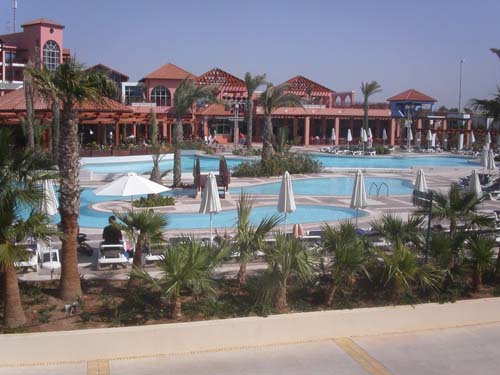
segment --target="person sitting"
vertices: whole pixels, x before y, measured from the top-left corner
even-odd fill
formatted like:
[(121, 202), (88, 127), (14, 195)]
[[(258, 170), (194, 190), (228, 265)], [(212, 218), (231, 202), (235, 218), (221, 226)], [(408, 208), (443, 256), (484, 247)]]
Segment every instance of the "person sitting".
[(110, 216), (108, 219), (109, 225), (104, 228), (102, 235), (103, 240), (103, 244), (121, 244), (123, 239), (122, 236), (121, 230), (116, 226), (116, 220), (115, 216)]

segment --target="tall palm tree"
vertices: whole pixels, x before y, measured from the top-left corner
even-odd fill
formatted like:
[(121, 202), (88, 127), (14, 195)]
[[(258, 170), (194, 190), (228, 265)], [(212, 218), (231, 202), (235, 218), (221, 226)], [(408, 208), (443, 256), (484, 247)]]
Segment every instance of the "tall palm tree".
[(361, 91), (363, 95), (364, 101), (363, 100), (364, 117), (363, 126), (365, 130), (368, 130), (369, 124), (369, 118), (368, 114), (369, 110), (369, 97), (373, 95), (382, 91), (380, 84), (376, 81), (369, 82), (362, 82), (361, 87)]
[(261, 154), (262, 160), (267, 160), (271, 158), (274, 153), (272, 141), (273, 136), (272, 113), (277, 109), (283, 107), (289, 107), (302, 106), (302, 102), (300, 97), (296, 95), (287, 92), (289, 85), (287, 84), (282, 84), (275, 86), (271, 83), (267, 83), (266, 90), (261, 95), (259, 99), (259, 104), (263, 107), (264, 121), (263, 141), (262, 156)]
[(365, 266), (369, 259), (370, 254), (368, 250), (368, 245), (356, 232), (356, 226), (350, 222), (341, 222), (340, 228), (333, 228), (327, 224), (322, 227), (323, 234), (321, 247), (322, 252), (326, 257), (326, 268), (330, 279), (330, 283), (325, 301), (326, 305), (331, 306), (336, 292), (342, 286), (351, 284), (354, 278), (362, 274), (369, 275)]
[[(28, 253), (25, 246), (15, 245), (28, 237), (34, 237), (45, 241), (54, 232), (49, 226), (49, 219), (46, 215), (36, 212), (44, 195), (36, 184), (41, 180), (52, 176), (38, 171), (50, 167), (50, 163), (40, 154), (29, 149), (17, 151), (11, 145), (12, 139), (11, 132), (0, 128), (0, 262), (0, 273), (3, 277), (4, 319), (5, 326), (12, 327), (23, 325), (26, 321), (21, 302), (16, 271), (14, 266), (15, 262), (23, 260), (27, 257)], [(31, 211), (26, 219), (20, 216), (21, 207), (29, 207)]]
[(80, 204), (79, 173), (78, 115), (77, 105), (87, 101), (101, 103), (104, 97), (114, 90), (115, 86), (107, 77), (101, 74), (84, 70), (82, 65), (74, 59), (68, 59), (58, 66), (54, 74), (47, 74), (46, 68), (34, 68), (29, 71), (33, 78), (34, 86), (40, 94), (52, 100), (56, 97), (62, 106), (58, 165), (60, 173), (60, 206), (61, 224), (63, 233), (62, 240), (62, 265), (59, 292), (62, 299), (72, 301), (82, 293), (77, 261), (77, 249), (78, 219)]
[(372, 221), (371, 225), (374, 230), (379, 233), (393, 245), (399, 241), (399, 242), (408, 244), (409, 242), (418, 248), (421, 244), (422, 240), (422, 228), (424, 217), (422, 216), (412, 216), (405, 221), (394, 213), (387, 213)]
[(253, 110), (254, 108), (253, 95), (258, 87), (266, 83), (266, 76), (265, 74), (253, 76), (248, 71), (244, 77), (247, 93), (247, 132), (246, 136), (248, 149), (252, 149), (253, 127)]
[[(23, 85), (25, 97), (26, 107), (26, 130), (25, 134), (28, 148), (34, 148), (35, 144), (34, 137), (35, 118), (34, 107), (34, 90), (32, 80), (30, 73), (30, 69), (26, 69), (23, 75)], [(33, 63), (31, 59), (27, 62), (27, 67), (33, 67)]]
[(265, 248), (266, 260), (268, 264), (268, 268), (264, 277), (272, 282), (264, 287), (275, 294), (275, 306), (278, 311), (286, 311), (288, 307), (287, 296), (288, 286), (289, 280), (292, 274), (297, 276), (301, 281), (308, 281), (314, 276), (314, 267), (317, 261), (314, 250), (307, 248), (306, 244), (300, 239), (287, 237), (284, 233), (275, 235), (276, 242), (271, 246)]
[(494, 121), (500, 121), (500, 86), (497, 86), (497, 92), (492, 99), (472, 99), (471, 104), (472, 109), (484, 112), (488, 117), (492, 117)]
[(215, 87), (211, 85), (205, 86), (197, 85), (191, 78), (185, 78), (176, 89), (174, 97), (174, 104), (176, 121), (175, 122), (173, 135), (174, 157), (174, 167), (173, 186), (179, 186), (181, 183), (181, 150), (180, 145), (183, 140), (183, 128), (182, 121), (184, 116), (191, 110), (192, 110), (197, 101), (204, 99), (211, 101), (215, 100), (214, 95)]
[(187, 291), (191, 292), (198, 295), (202, 293), (209, 294), (214, 294), (215, 290), (211, 276), (215, 268), (226, 258), (229, 253), (228, 247), (224, 246), (214, 246), (206, 247), (202, 242), (192, 238), (186, 238), (176, 245), (167, 246), (163, 254), (163, 258), (158, 264), (160, 271), (160, 275), (158, 280), (153, 279), (149, 274), (141, 270), (135, 269), (133, 272), (134, 275), (146, 281), (156, 289), (160, 291), (170, 300), (171, 306), (171, 317), (178, 319), (182, 318), (182, 302), (181, 295)]
[(496, 243), (494, 237), (482, 235), (473, 235), (470, 239), (467, 245), (469, 252), (471, 264), (473, 272), (473, 288), (476, 292), (482, 289), (483, 281), (483, 272), (495, 268), (495, 262), (494, 258)]
[(249, 260), (255, 255), (257, 251), (263, 248), (264, 237), (272, 231), (280, 223), (280, 216), (277, 214), (262, 219), (258, 226), (251, 225), (250, 218), (254, 203), (254, 199), (249, 195), (242, 192), (237, 203), (237, 224), (236, 222), (237, 232), (234, 244), (234, 251), (239, 254), (240, 262), (240, 268), (237, 277), (238, 283), (240, 287), (246, 284), (247, 265)]
[(165, 241), (162, 234), (162, 230), (168, 225), (168, 218), (165, 214), (156, 213), (151, 209), (144, 209), (146, 210), (139, 211), (129, 210), (123, 213), (117, 212), (113, 214), (124, 224), (118, 224), (119, 227), (126, 232), (130, 239), (134, 241), (135, 245), (135, 251), (133, 261), (133, 266), (137, 268), (143, 268), (142, 257), (142, 252), (143, 246), (147, 243), (159, 243)]

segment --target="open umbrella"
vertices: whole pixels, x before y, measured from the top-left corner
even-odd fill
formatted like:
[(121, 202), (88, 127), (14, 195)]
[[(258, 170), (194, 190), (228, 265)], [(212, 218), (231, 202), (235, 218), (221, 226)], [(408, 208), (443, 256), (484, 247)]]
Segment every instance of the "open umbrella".
[(464, 145), (464, 135), (462, 132), (460, 135), (459, 133), (458, 142), (458, 150), (461, 151), (463, 149)]
[(496, 169), (496, 167), (494, 157), (494, 153), (492, 149), (491, 148), (488, 152), (487, 163), (486, 167), (488, 171), (492, 171)]
[(50, 216), (55, 215), (58, 211), (58, 201), (52, 181), (47, 179), (43, 181), (42, 185), (43, 197), (41, 204), (40, 211), (45, 214)]
[(384, 145), (385, 143), (386, 142), (388, 138), (386, 129), (384, 127), (382, 134), (382, 138)]
[(353, 138), (352, 137), (351, 131), (352, 130), (348, 129), (347, 133), (347, 137), (348, 149), (349, 147), (349, 143), (352, 142)]
[(367, 207), (367, 197), (363, 173), (359, 169), (356, 174), (352, 194), (350, 208), (356, 208), (356, 229), (358, 225), (358, 216), (359, 208), (363, 208)]
[(432, 141), (433, 139), (433, 135), (430, 129), (429, 129), (426, 136), (426, 139), (428, 143), (428, 148), (432, 147), (431, 146)]
[(218, 213), (222, 210), (219, 196), (215, 174), (213, 172), (209, 172), (206, 185), (204, 190), (203, 190), (199, 213), (210, 214), (210, 245), (212, 245), (213, 238), (212, 237), (212, 230), (213, 226), (212, 219), (213, 221), (212, 215)]
[(469, 183), (469, 190), (474, 193), (479, 199), (482, 195), (482, 188), (480, 183), (479, 176), (476, 171), (477, 170), (473, 170), (472, 173)]
[(129, 196), (151, 194), (158, 194), (170, 190), (170, 189), (164, 186), (143, 177), (132, 172), (130, 172), (125, 175), (93, 191), (95, 194), (101, 196)]
[(475, 136), (473, 130), (471, 130), (470, 135), (470, 144), (473, 145), (476, 141)]
[(278, 201), (277, 210), (285, 214), (285, 234), (287, 231), (287, 213), (291, 213), (296, 210), (296, 206), (292, 187), (290, 174), (287, 170), (282, 178), (282, 181), (279, 194)]

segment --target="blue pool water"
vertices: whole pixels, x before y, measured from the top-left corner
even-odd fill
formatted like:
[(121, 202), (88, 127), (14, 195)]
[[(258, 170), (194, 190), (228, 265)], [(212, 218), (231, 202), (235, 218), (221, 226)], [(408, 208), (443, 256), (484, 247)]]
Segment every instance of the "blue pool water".
[(427, 167), (431, 166), (440, 167), (470, 167), (479, 162), (471, 158), (452, 156), (373, 156), (369, 157), (359, 156), (347, 156), (329, 155), (317, 154), (313, 157), (322, 163), (324, 167), (335, 168), (398, 168)]
[[(354, 177), (335, 177), (333, 178), (320, 178), (300, 179), (292, 180), (293, 191), (295, 195), (304, 195), (351, 196), (354, 183)], [(367, 190), (367, 194), (374, 195), (378, 194), (383, 195), (406, 195), (411, 194), (413, 190), (413, 186), (411, 182), (405, 179), (393, 178), (365, 177), (365, 186)], [(279, 193), (281, 182), (275, 182), (244, 187), (243, 191), (247, 193), (259, 195), (278, 195)], [(239, 194), (242, 188), (233, 188), (229, 191), (234, 194)]]
[[(317, 154), (312, 154), (314, 158), (322, 163), (324, 167), (333, 168), (405, 168), (434, 166), (439, 167), (471, 167), (478, 164), (478, 160), (465, 157), (449, 156), (377, 156), (373, 157), (355, 156), (344, 156)], [(118, 157), (116, 163), (86, 164), (82, 168), (100, 174), (135, 172), (139, 174), (151, 172), (152, 166), (152, 160), (133, 162), (120, 162)], [(200, 156), (200, 167), (202, 172), (217, 171), (219, 164), (219, 158), (213, 157), (206, 157)], [(193, 168), (193, 163), (195, 159), (195, 155), (182, 155), (182, 172), (192, 172)], [(228, 165), (230, 169), (248, 159), (238, 158), (226, 158)], [(160, 166), (162, 171), (173, 169), (173, 159), (161, 161)]]

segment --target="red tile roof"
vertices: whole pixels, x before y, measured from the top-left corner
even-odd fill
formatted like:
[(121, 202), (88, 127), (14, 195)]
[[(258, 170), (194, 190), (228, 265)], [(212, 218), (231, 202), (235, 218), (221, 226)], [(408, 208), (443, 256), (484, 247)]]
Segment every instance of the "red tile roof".
[(292, 78), (285, 82), (286, 84), (290, 85), (288, 92), (292, 93), (299, 96), (304, 96), (308, 95), (317, 96), (324, 96), (328, 95), (334, 91), (302, 76), (299, 75)]
[(200, 85), (214, 85), (221, 86), (221, 88), (231, 91), (246, 91), (246, 87), (245, 82), (241, 79), (222, 70), (218, 68), (214, 68), (196, 78), (196, 83)]
[(87, 70), (99, 70), (111, 72), (122, 77), (126, 81), (130, 78), (126, 75), (122, 73), (103, 64), (99, 63), (86, 69)]
[(182, 80), (188, 77), (194, 79), (195, 77), (193, 74), (171, 63), (168, 63), (150, 73), (141, 80), (148, 79), (175, 79)]
[(30, 21), (29, 21), (21, 25), (21, 27), (23, 27), (35, 25), (40, 24), (48, 26), (53, 26), (59, 28), (64, 28), (64, 25), (62, 25), (56, 22), (46, 18), (40, 18)]
[[(362, 118), (364, 114), (363, 108), (344, 107), (346, 108), (312, 108), (290, 107), (282, 107), (277, 109), (273, 113), (274, 116), (309, 116), (313, 117), (317, 116), (319, 117), (323, 116), (342, 117), (353, 117)], [(391, 117), (391, 111), (388, 109), (373, 109), (369, 108), (369, 115), (375, 117), (387, 118)], [(263, 115), (263, 109), (259, 105), (256, 109), (257, 115)]]
[[(0, 96), (0, 112), (22, 112), (26, 111), (26, 106), (24, 89), (19, 89), (8, 93), (3, 96)], [(130, 108), (112, 99), (104, 98), (102, 104), (90, 102), (85, 102), (76, 107), (81, 111), (112, 112), (133, 112)], [(35, 111), (45, 111), (50, 110), (50, 103), (46, 102), (43, 98), (35, 97), (34, 106)]]
[(404, 101), (425, 102), (437, 102), (437, 100), (433, 98), (414, 89), (410, 89), (387, 99), (387, 101)]
[(230, 110), (226, 109), (226, 107), (224, 104), (216, 103), (214, 104), (210, 104), (204, 108), (200, 108), (196, 111), (196, 115), (211, 116), (232, 116), (232, 114)]

